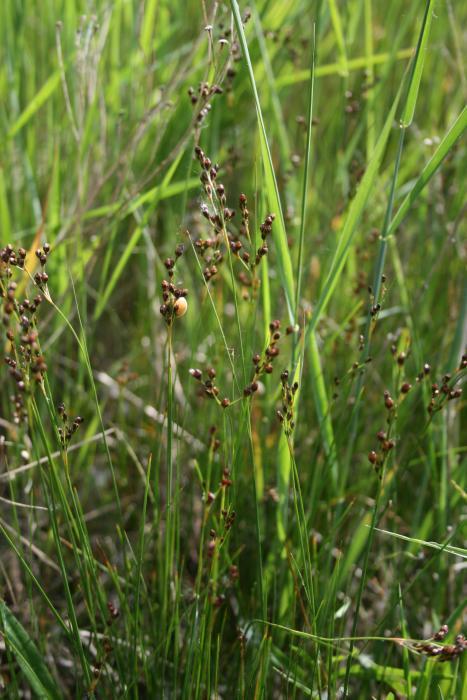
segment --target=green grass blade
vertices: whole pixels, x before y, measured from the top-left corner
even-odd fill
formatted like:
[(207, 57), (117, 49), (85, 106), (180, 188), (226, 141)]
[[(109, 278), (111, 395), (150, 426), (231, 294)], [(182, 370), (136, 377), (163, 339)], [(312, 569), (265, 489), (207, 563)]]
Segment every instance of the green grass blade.
[(90, 220), (119, 213), (119, 219), (133, 213), (144, 204), (150, 204), (154, 202), (158, 202), (178, 195), (190, 190), (199, 188), (199, 178), (191, 178), (186, 181), (181, 181), (170, 184), (166, 186), (162, 185), (158, 185), (143, 193), (136, 196), (123, 206), (121, 202), (117, 202), (90, 209), (83, 215), (83, 220), (87, 221)]
[(302, 274), (303, 254), (306, 218), (306, 208), (309, 185), (309, 172), (313, 115), (316, 51), (316, 42), (319, 35), (319, 24), (321, 5), (318, 6), (318, 32), (315, 25), (313, 28), (313, 47), (310, 72), (309, 91), (307, 110), (307, 135), (305, 151), (304, 168), (302, 187), (300, 228), (299, 237), (299, 247), (297, 269), (297, 278), (295, 308), (295, 317), (297, 317), (300, 300)]
[(465, 107), (449, 130), (446, 134), (434, 153), (417, 179), (413, 187), (407, 195), (396, 213), (389, 226), (387, 235), (389, 236), (396, 231), (421, 192), (436, 172), (454, 145), (463, 134), (467, 127), (467, 107)]
[(146, 4), (142, 23), (140, 39), (142, 49), (145, 54), (149, 54), (151, 47), (151, 43), (156, 28), (155, 23), (158, 6), (158, 0), (149, 0)]
[(420, 32), (417, 48), (415, 62), (413, 66), (409, 89), (403, 113), (401, 119), (401, 125), (405, 128), (409, 127), (413, 120), (424, 65), (428, 42), (435, 0), (428, 0), (424, 17), (421, 33)]
[(137, 226), (134, 230), (124, 250), (119, 258), (117, 263), (114, 268), (110, 279), (108, 283), (100, 296), (94, 312), (94, 321), (98, 320), (104, 311), (110, 296), (115, 288), (125, 268), (127, 263), (137, 244), (138, 243), (143, 231), (143, 226)]
[(330, 14), (336, 40), (340, 55), (340, 73), (344, 76), (348, 75), (347, 60), (347, 55), (342, 22), (340, 13), (337, 5), (336, 0), (329, 0), (329, 6)]
[[(347, 71), (350, 72), (362, 70), (370, 66), (382, 65), (392, 60), (403, 60), (411, 57), (413, 53), (414, 48), (405, 48), (398, 51), (393, 54), (386, 52), (369, 56), (363, 56), (348, 60), (347, 64)], [(309, 70), (299, 70), (297, 71), (289, 72), (277, 78), (276, 83), (277, 88), (287, 86), (294, 85), (301, 82), (305, 82), (309, 80)], [(342, 63), (332, 62), (334, 63), (324, 64), (316, 68), (315, 78), (320, 78), (340, 74), (342, 67)]]
[(281, 280), (283, 284), (288, 310), (290, 322), (294, 322), (294, 280), (292, 263), (287, 241), (287, 237), (281, 202), (263, 117), (252, 64), (237, 0), (231, 0), (231, 6), (234, 17), (240, 43), (247, 66), (251, 86), (253, 93), (259, 127), (262, 157), (265, 175), (267, 197), (271, 208), (276, 211), (277, 217), (273, 229), (273, 235), (276, 248)]
[(60, 84), (60, 72), (57, 71), (46, 81), (39, 91), (11, 126), (9, 130), (8, 135), (10, 138), (16, 135), (30, 120), (51, 96)]
[(47, 606), (64, 632), (71, 641), (72, 639), (70, 631), (48, 595), (25, 558), (24, 557), (21, 550), (11, 537), (6, 529), (0, 519), (0, 531), (11, 549), (13, 550), (22, 566), (36, 587), (44, 602)]
[(351, 203), (339, 241), (326, 280), (307, 329), (307, 335), (316, 329), (317, 324), (325, 310), (336, 287), (348, 256), (358, 223), (365, 207), (378, 173), (380, 164), (392, 129), (395, 115), (400, 96), (400, 90), (394, 101), (374, 150), (373, 157), (366, 170), (356, 194)]
[(59, 700), (62, 696), (57, 686), (36, 646), (26, 631), (9, 609), (3, 600), (0, 600), (0, 616), (6, 642), (12, 651), (32, 690), (40, 698), (46, 698), (52, 700)]
[[(374, 53), (373, 32), (372, 9), (372, 0), (364, 0), (365, 41), (365, 50), (367, 61), (365, 70), (367, 78), (371, 86), (373, 84), (375, 72), (373, 62)], [(373, 152), (375, 140), (375, 107), (372, 90), (369, 90), (366, 95), (367, 105), (367, 112), (366, 123), (367, 127), (366, 146), (367, 161)]]
[(440, 544), (436, 542), (428, 541), (408, 536), (378, 528), (375, 528), (375, 530), (389, 536), (405, 541), (418, 544), (421, 546), (435, 549), (449, 553), (462, 558), (467, 559), (467, 548), (458, 547), (448, 544)]
[(7, 244), (10, 240), (12, 230), (11, 229), (11, 220), (7, 196), (7, 190), (4, 170), (0, 166), (0, 243), (3, 245)]
[[(151, 212), (155, 209), (159, 201), (167, 196), (167, 191), (170, 187), (170, 183), (183, 152), (181, 152), (178, 157), (171, 165), (161, 185), (142, 195), (132, 202), (129, 211), (134, 214), (138, 224), (132, 234), (113, 271), (110, 279), (105, 288), (100, 296), (94, 312), (94, 320), (98, 320), (105, 308), (110, 296), (115, 288), (123, 272), (128, 261), (140, 239), (147, 221)], [(143, 202), (148, 203), (148, 207), (144, 212), (140, 212), (139, 209)], [(184, 190), (176, 188), (176, 194)], [(178, 185), (182, 183), (174, 183)]]
[(312, 388), (317, 415), (327, 463), (326, 468), (330, 470), (331, 480), (333, 487), (336, 487), (338, 480), (338, 465), (335, 439), (331, 417), (331, 411), (325, 384), (319, 350), (315, 333), (311, 333), (308, 348), (310, 367), (310, 371), (312, 379)]

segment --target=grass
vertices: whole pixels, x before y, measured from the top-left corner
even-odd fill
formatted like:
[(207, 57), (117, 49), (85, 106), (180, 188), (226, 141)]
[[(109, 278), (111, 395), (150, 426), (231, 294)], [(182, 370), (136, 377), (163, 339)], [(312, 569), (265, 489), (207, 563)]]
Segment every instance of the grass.
[(462, 391), (466, 373), (465, 190), (466, 79), (464, 62), (466, 9), (450, 0), (381, 3), (370, 0), (269, 0), (189, 3), (143, 0), (42, 0), (39, 13), (22, 0), (0, 3), (0, 304), (5, 364), (0, 373), (0, 688), (4, 697), (239, 698), (462, 698), (467, 688), (465, 641), (465, 400)]

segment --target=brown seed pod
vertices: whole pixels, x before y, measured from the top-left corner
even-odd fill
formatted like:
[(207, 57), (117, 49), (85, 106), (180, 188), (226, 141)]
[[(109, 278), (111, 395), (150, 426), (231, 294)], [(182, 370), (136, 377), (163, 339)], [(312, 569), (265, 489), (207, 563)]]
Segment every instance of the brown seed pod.
[(185, 297), (179, 297), (176, 301), (174, 305), (174, 312), (176, 317), (180, 317), (184, 315), (186, 313), (187, 309), (187, 302)]

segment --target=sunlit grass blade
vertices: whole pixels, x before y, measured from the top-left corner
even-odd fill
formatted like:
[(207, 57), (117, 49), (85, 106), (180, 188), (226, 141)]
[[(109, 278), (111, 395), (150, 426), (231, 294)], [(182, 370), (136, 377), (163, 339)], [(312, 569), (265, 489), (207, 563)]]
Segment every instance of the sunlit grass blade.
[[(355, 71), (359, 71), (370, 65), (373, 67), (378, 65), (382, 65), (393, 60), (403, 60), (409, 58), (413, 55), (414, 48), (405, 48), (397, 51), (394, 56), (390, 53), (373, 54), (370, 58), (365, 56), (347, 60), (346, 67), (348, 72)], [(299, 83), (308, 81), (309, 77), (309, 70), (297, 70), (299, 71), (289, 72), (283, 75), (279, 75), (276, 80), (276, 87), (283, 87)], [(342, 69), (342, 62), (319, 65), (316, 69), (315, 78), (321, 78), (340, 74)]]
[(430, 0), (427, 4), (421, 32), (419, 38), (413, 70), (410, 82), (409, 90), (403, 113), (401, 119), (401, 124), (403, 128), (409, 127), (413, 120), (425, 59), (433, 14), (435, 0)]
[(343, 76), (348, 75), (347, 62), (347, 53), (345, 43), (343, 28), (343, 24), (336, 0), (329, 0), (329, 9), (334, 32), (340, 56), (340, 71)]
[(384, 126), (375, 147), (373, 156), (365, 172), (355, 196), (350, 205), (341, 234), (321, 293), (314, 307), (311, 319), (307, 327), (307, 335), (314, 331), (328, 304), (341, 276), (359, 222), (375, 182), (383, 155), (394, 123), (394, 119), (400, 95), (399, 91), (386, 118)]
[(259, 128), (263, 166), (266, 185), (267, 198), (277, 217), (273, 230), (274, 241), (277, 249), (278, 264), (287, 304), (290, 322), (294, 322), (294, 280), (292, 263), (288, 243), (280, 196), (262, 112), (252, 64), (237, 0), (230, 1), (237, 31), (247, 67), (255, 104)]
[(467, 107), (464, 108), (454, 123), (445, 135), (428, 162), (416, 180), (414, 185), (406, 196), (393, 218), (388, 228), (388, 236), (396, 232), (399, 227), (414, 203), (424, 188), (437, 171), (448, 154), (454, 145), (461, 137), (467, 128)]
[(8, 136), (11, 138), (17, 134), (30, 120), (51, 96), (60, 84), (60, 72), (58, 71), (53, 74), (50, 77), (44, 84), (35, 96), (11, 126), (8, 132)]
[(444, 552), (463, 558), (467, 558), (467, 548), (458, 547), (448, 544), (440, 544), (436, 542), (421, 540), (417, 538), (403, 535), (402, 534), (378, 528), (375, 528), (378, 532), (401, 540), (420, 545), (420, 546), (432, 548)]

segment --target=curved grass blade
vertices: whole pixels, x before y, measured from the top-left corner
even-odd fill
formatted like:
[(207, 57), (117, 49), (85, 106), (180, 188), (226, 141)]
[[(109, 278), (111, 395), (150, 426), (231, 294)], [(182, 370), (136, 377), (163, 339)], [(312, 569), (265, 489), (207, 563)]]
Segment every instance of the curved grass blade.
[(60, 72), (56, 71), (45, 83), (12, 125), (9, 130), (8, 135), (11, 138), (19, 132), (50, 97), (60, 84)]
[(325, 310), (336, 287), (348, 256), (358, 223), (365, 207), (372, 187), (376, 179), (380, 165), (394, 121), (395, 114), (400, 97), (400, 89), (387, 117), (374, 151), (373, 157), (366, 170), (356, 194), (351, 203), (339, 241), (326, 280), (307, 329), (307, 338), (315, 329), (317, 324)]
[[(142, 235), (150, 214), (154, 211), (160, 200), (166, 196), (166, 189), (170, 186), (172, 178), (184, 152), (183, 150), (172, 164), (164, 178), (161, 185), (142, 195), (132, 202), (129, 212), (134, 214), (137, 222), (137, 225), (132, 234), (130, 239), (122, 252), (109, 280), (96, 305), (94, 313), (94, 321), (98, 320), (105, 308), (110, 296), (124, 271), (125, 267), (139, 240)], [(150, 203), (144, 212), (140, 212), (139, 208), (143, 202), (148, 201), (148, 195), (152, 195), (149, 199)]]
[(451, 149), (467, 128), (467, 107), (464, 108), (452, 126), (446, 134), (434, 153), (419, 176), (413, 187), (407, 195), (391, 222), (388, 229), (387, 236), (389, 236), (396, 231), (421, 192), (436, 172)]
[(417, 48), (415, 61), (410, 81), (410, 86), (401, 120), (401, 124), (403, 128), (409, 127), (412, 123), (420, 85), (426, 53), (428, 40), (430, 32), (432, 16), (433, 16), (434, 0), (429, 0), (427, 5)]
[(294, 280), (292, 263), (287, 241), (287, 237), (279, 192), (263, 118), (252, 64), (237, 0), (231, 0), (230, 4), (234, 18), (240, 43), (247, 67), (255, 103), (259, 127), (262, 157), (265, 175), (267, 198), (272, 209), (276, 211), (277, 217), (273, 231), (274, 242), (276, 247), (280, 275), (284, 290), (290, 322), (294, 322)]
[[(409, 47), (397, 51), (393, 54), (386, 52), (377, 54), (373, 54), (369, 57), (363, 56), (348, 60), (346, 64), (347, 72), (362, 70), (366, 68), (384, 64), (392, 60), (403, 60), (412, 56), (414, 49)], [(305, 69), (287, 73), (277, 78), (276, 83), (276, 88), (293, 85), (298, 83), (308, 81), (309, 77), (309, 69)], [(342, 63), (337, 62), (322, 65), (316, 68), (315, 77), (318, 78), (341, 74)]]
[(337, 451), (331, 415), (331, 409), (326, 389), (321, 360), (317, 341), (316, 334), (312, 333), (310, 337), (310, 342), (308, 348), (310, 367), (310, 371), (312, 378), (312, 391), (318, 419), (319, 429), (322, 437), (327, 466), (329, 470), (332, 486), (336, 489), (338, 482), (338, 472), (339, 472)]
[(343, 29), (343, 25), (340, 13), (337, 5), (336, 0), (329, 0), (329, 8), (331, 20), (340, 56), (340, 74), (344, 76), (348, 75), (348, 70), (347, 66), (348, 62)]
[(6, 642), (16, 659), (33, 692), (39, 697), (54, 700), (59, 700), (62, 696), (59, 689), (36, 646), (26, 631), (9, 609), (3, 600), (0, 600), (0, 617)]
[(436, 549), (462, 558), (467, 559), (467, 548), (458, 547), (448, 544), (441, 544), (431, 541), (427, 541), (420, 539), (407, 536), (379, 528), (375, 528), (376, 531), (389, 536), (412, 543), (418, 544), (421, 546)]

